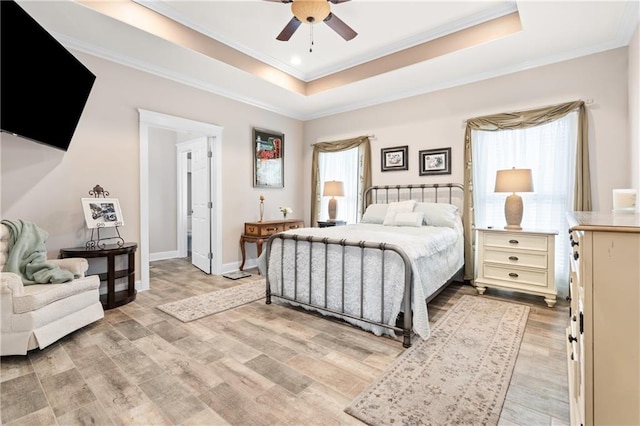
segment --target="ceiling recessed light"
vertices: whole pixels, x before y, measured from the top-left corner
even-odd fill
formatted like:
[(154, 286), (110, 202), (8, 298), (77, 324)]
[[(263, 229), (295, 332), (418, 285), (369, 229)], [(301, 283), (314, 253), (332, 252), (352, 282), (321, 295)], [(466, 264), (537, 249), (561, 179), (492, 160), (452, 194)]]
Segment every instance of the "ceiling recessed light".
[(302, 61), (300, 57), (296, 56), (293, 56), (290, 60), (291, 64), (296, 65), (302, 64), (301, 63)]

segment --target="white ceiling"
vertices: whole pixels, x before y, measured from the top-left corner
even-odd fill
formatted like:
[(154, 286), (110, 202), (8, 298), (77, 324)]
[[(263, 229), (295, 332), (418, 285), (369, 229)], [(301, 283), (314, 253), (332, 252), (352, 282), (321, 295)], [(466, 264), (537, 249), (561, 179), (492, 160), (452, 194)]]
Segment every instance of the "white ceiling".
[[(314, 25), (314, 50), (310, 54), (310, 25), (302, 24), (287, 43), (274, 39), (291, 18), (290, 5), (260, 0), (194, 1), (176, 0), (107, 2), (45, 1), (17, 0), (20, 5), (66, 47), (95, 55), (302, 120), (310, 119), (519, 71), (627, 45), (638, 23), (639, 0), (617, 1), (409, 1), (357, 0), (331, 5), (332, 12), (358, 32), (358, 36), (347, 43), (325, 24)], [(381, 73), (372, 71), (380, 58), (422, 44), (514, 12), (518, 12), (522, 30), (507, 36), (442, 54), (408, 65), (395, 61), (395, 69)], [(334, 82), (331, 88), (307, 96), (278, 81), (290, 79), (302, 87), (324, 77)], [(193, 42), (194, 30), (227, 45), (225, 50), (206, 38)], [(367, 75), (345, 80), (350, 67), (363, 71)], [(120, 17), (100, 7), (127, 7)], [(147, 19), (148, 14), (165, 16), (158, 24)], [(158, 32), (146, 25), (162, 25), (164, 33)], [(297, 66), (290, 63), (293, 56), (302, 60)], [(167, 41), (163, 34), (168, 34), (174, 41)], [(248, 67), (242, 58), (251, 59)], [(139, 13), (142, 18), (131, 17)]]

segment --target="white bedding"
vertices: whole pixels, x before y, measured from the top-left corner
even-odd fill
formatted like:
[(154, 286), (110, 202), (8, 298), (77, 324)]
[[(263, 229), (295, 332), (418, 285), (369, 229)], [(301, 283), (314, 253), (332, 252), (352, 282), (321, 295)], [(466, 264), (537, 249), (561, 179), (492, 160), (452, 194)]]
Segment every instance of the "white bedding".
[[(304, 228), (289, 231), (285, 233), (307, 235), (352, 241), (383, 242), (400, 246), (410, 259), (413, 273), (413, 330), (424, 339), (430, 336), (426, 299), (461, 268), (464, 262), (463, 230), (461, 221), (455, 228), (427, 226), (415, 227), (402, 227), (360, 223), (361, 224), (324, 228)], [(379, 250), (365, 249), (363, 260), (365, 267), (361, 268), (361, 249), (356, 247), (345, 247), (346, 259), (344, 270), (345, 282), (344, 311), (360, 317), (361, 270), (364, 269), (364, 318), (395, 326), (395, 319), (401, 310), (404, 290), (403, 262), (397, 254), (388, 250), (385, 255), (384, 319), (380, 314), (381, 295), (380, 282), (382, 264)], [(309, 303), (309, 242), (298, 240), (297, 269), (298, 287), (294, 289), (294, 248), (296, 241), (284, 239), (284, 254), (281, 245), (283, 240), (275, 239), (271, 250), (268, 272), (272, 295), (282, 295)], [(327, 262), (331, 265), (327, 278), (327, 308), (342, 311), (342, 298), (341, 284), (343, 272), (342, 261), (342, 245), (329, 245)], [(311, 304), (324, 306), (325, 254), (323, 243), (313, 243)], [(378, 335), (385, 334), (396, 335), (392, 330), (345, 317), (340, 317)], [(260, 269), (264, 273), (267, 252), (263, 252), (258, 262)], [(283, 301), (295, 306), (295, 302)], [(284, 262), (281, 268), (281, 257)]]

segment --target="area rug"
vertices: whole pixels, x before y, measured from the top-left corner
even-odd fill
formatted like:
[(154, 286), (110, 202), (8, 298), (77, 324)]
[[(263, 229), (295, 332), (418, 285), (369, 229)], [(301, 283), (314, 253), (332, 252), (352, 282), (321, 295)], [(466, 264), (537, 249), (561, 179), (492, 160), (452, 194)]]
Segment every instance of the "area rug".
[(528, 306), (480, 297), (464, 295), (432, 328), (431, 336), (426, 340), (419, 339), (408, 349), (373, 383), (358, 396), (344, 411), (370, 425), (496, 425), (498, 421), (520, 346), (529, 312)]
[(230, 309), (247, 304), (265, 297), (266, 287), (266, 283), (265, 279), (261, 279), (229, 288), (187, 298), (157, 306), (157, 308), (168, 314), (173, 316), (183, 322), (188, 322)]

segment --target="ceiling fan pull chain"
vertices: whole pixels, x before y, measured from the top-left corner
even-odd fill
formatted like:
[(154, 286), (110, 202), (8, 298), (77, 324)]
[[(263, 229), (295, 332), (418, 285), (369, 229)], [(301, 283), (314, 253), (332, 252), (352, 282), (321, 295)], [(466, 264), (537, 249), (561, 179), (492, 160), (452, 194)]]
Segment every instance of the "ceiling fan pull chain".
[(309, 51), (311, 54), (313, 47), (314, 43), (313, 34), (313, 29), (314, 25), (312, 23), (310, 26), (310, 47)]

